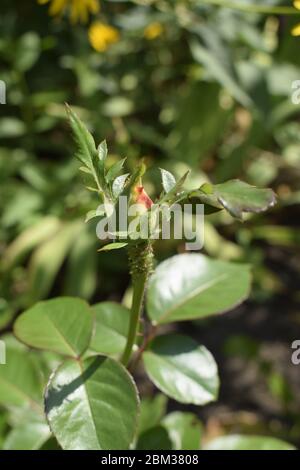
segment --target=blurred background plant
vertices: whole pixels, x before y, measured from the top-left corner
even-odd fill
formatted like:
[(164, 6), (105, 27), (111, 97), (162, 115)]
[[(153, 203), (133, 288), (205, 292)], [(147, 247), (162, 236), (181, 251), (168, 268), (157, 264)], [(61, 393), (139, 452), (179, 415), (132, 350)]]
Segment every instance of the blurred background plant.
[[(0, 250), (1, 255), (0, 312), (0, 332), (19, 357), (20, 349), (11, 336), (12, 320), (23, 310), (39, 300), (61, 295), (76, 295), (94, 303), (104, 300), (116, 300), (128, 305), (131, 296), (125, 253), (96, 254), (98, 246), (94, 223), (84, 224), (85, 213), (95, 208), (94, 199), (78, 179), (78, 166), (72, 154), (74, 148), (65, 115), (64, 102), (69, 101), (99, 141), (107, 138), (112, 163), (126, 156), (128, 170), (132, 170), (143, 156), (150, 170), (146, 188), (151, 198), (158, 194), (160, 186), (159, 167), (167, 168), (178, 176), (191, 169), (190, 185), (195, 187), (205, 181), (219, 183), (231, 178), (240, 178), (251, 184), (273, 187), (279, 197), (279, 204), (267, 214), (251, 216), (241, 226), (223, 212), (210, 215), (206, 220), (204, 252), (215, 258), (247, 262), (253, 266), (254, 286), (249, 302), (225, 316), (194, 324), (191, 333), (215, 354), (220, 368), (222, 388), (219, 401), (203, 408), (191, 407), (191, 411), (204, 423), (204, 440), (227, 433), (246, 432), (280, 437), (300, 446), (299, 367), (291, 365), (291, 342), (300, 338), (300, 249), (299, 212), (300, 194), (300, 106), (292, 103), (292, 82), (300, 79), (299, 39), (295, 37), (300, 14), (290, 1), (264, 0), (207, 1), (195, 0), (26, 0), (2, 0), (0, 8), (0, 77), (7, 85), (7, 105), (0, 105), (0, 205), (1, 217)], [(44, 427), (44, 438), (29, 444), (13, 432), (27, 419), (23, 408), (6, 402), (0, 392), (0, 443), (4, 448), (42, 446), (49, 437)], [(149, 396), (144, 405), (145, 416), (155, 416), (152, 426), (159, 425), (166, 404), (157, 396), (151, 401), (152, 390), (144, 390)], [(158, 259), (162, 260), (184, 249), (183, 243), (171, 240), (157, 243)], [(46, 375), (52, 357), (31, 351), (29, 359)], [(151, 432), (146, 420), (141, 431), (150, 440)], [(32, 427), (41, 431), (41, 424), (33, 420)], [(191, 326), (182, 324), (179, 331), (188, 331)], [(169, 410), (174, 411), (175, 405), (170, 401)]]

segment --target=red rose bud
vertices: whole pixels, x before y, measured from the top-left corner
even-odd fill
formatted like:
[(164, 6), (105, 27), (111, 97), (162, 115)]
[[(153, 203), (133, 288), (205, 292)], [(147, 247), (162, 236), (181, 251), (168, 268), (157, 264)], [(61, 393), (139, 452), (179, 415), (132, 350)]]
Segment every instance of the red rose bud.
[(135, 203), (139, 204), (144, 206), (147, 210), (150, 209), (153, 204), (153, 202), (144, 189), (144, 187), (142, 186), (137, 186), (134, 188), (135, 196)]

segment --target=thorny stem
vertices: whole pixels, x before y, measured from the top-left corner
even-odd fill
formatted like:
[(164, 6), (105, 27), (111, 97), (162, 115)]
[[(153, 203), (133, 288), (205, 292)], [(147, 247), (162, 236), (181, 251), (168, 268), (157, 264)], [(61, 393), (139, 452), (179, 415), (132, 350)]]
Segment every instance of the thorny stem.
[(151, 242), (147, 241), (129, 245), (128, 250), (128, 256), (133, 286), (133, 296), (129, 329), (126, 346), (122, 356), (122, 363), (127, 366), (131, 358), (133, 347), (135, 343), (140, 321), (147, 281), (152, 270), (152, 265), (153, 255)]

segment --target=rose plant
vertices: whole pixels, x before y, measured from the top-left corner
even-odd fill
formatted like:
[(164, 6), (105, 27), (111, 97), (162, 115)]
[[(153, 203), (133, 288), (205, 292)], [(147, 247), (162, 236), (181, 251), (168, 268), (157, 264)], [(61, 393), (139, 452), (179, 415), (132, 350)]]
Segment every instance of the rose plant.
[[(165, 333), (166, 327), (175, 322), (199, 320), (228, 311), (246, 299), (249, 294), (251, 279), (250, 266), (242, 264), (215, 260), (198, 253), (185, 253), (174, 256), (154, 268), (153, 239), (131, 237), (130, 233), (122, 234), (117, 231), (114, 238), (99, 250), (127, 249), (133, 292), (131, 310), (118, 303), (107, 301), (90, 306), (81, 298), (62, 297), (40, 302), (19, 316), (14, 325), (15, 336), (20, 342), (18, 348), (9, 349), (7, 367), (1, 370), (0, 402), (4, 400), (12, 405), (27, 404), (26, 424), (21, 424), (10, 438), (12, 447), (24, 432), (37, 448), (53, 434), (62, 448), (67, 450), (82, 449), (86, 450), (163, 449), (199, 449), (202, 429), (200, 421), (191, 413), (174, 412), (164, 416), (166, 400), (170, 398), (182, 404), (201, 406), (217, 399), (219, 387), (218, 368), (212, 355), (205, 347), (189, 337), (181, 334)], [(175, 203), (203, 204), (206, 213), (223, 210), (242, 221), (244, 213), (263, 212), (275, 204), (276, 198), (271, 189), (259, 189), (237, 180), (215, 185), (207, 183), (191, 191), (184, 189), (187, 173), (177, 181), (169, 171), (161, 170), (163, 191), (156, 201), (152, 201), (145, 191), (142, 180), (146, 169), (143, 163), (131, 174), (122, 174), (124, 159), (107, 168), (107, 147), (104, 140), (97, 149), (92, 136), (75, 113), (68, 106), (68, 115), (77, 145), (77, 155), (88, 188), (96, 193), (105, 211), (96, 210), (87, 215), (87, 222), (94, 218), (107, 216), (105, 208), (112, 205), (117, 211), (120, 197), (126, 195), (130, 204), (136, 203), (140, 205), (139, 221), (148, 214), (154, 204), (171, 209)], [(292, 448), (287, 444), (272, 438), (231, 436), (210, 443), (210, 448)], [(41, 407), (42, 385), (31, 356), (21, 343), (32, 349), (44, 350), (44, 375), (52, 369), (44, 394), (44, 408), (47, 424)], [(148, 378), (161, 393), (152, 400), (141, 398), (134, 378), (142, 363)], [(23, 364), (22, 374), (15, 375), (13, 367), (22, 358)], [(145, 307), (147, 318), (141, 328), (141, 316)]]

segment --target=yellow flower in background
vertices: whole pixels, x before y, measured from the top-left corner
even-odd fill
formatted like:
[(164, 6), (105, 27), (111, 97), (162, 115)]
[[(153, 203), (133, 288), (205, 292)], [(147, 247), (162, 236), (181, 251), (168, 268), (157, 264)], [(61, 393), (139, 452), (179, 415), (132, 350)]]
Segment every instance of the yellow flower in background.
[[(291, 34), (294, 36), (300, 36), (300, 23), (298, 24), (292, 29)], [(300, 10), (300, 0), (295, 0), (293, 3), (294, 7), (299, 10)]]
[(300, 24), (297, 25), (292, 29), (291, 34), (294, 36), (300, 36)]
[(115, 28), (109, 25), (96, 21), (90, 26), (89, 31), (89, 39), (91, 44), (95, 50), (99, 52), (103, 52), (107, 50), (110, 45), (119, 41), (120, 36), (119, 31)]
[(38, 0), (38, 3), (43, 4), (50, 3), (49, 13), (53, 16), (57, 16), (63, 14), (66, 9), (69, 9), (72, 23), (78, 23), (76, 22), (87, 23), (90, 14), (95, 14), (99, 12), (100, 8), (100, 4), (99, 0)]
[(154, 23), (151, 23), (145, 28), (144, 33), (144, 37), (149, 40), (151, 40), (155, 39), (161, 35), (163, 33), (164, 29), (161, 23), (157, 22), (152, 22)]

